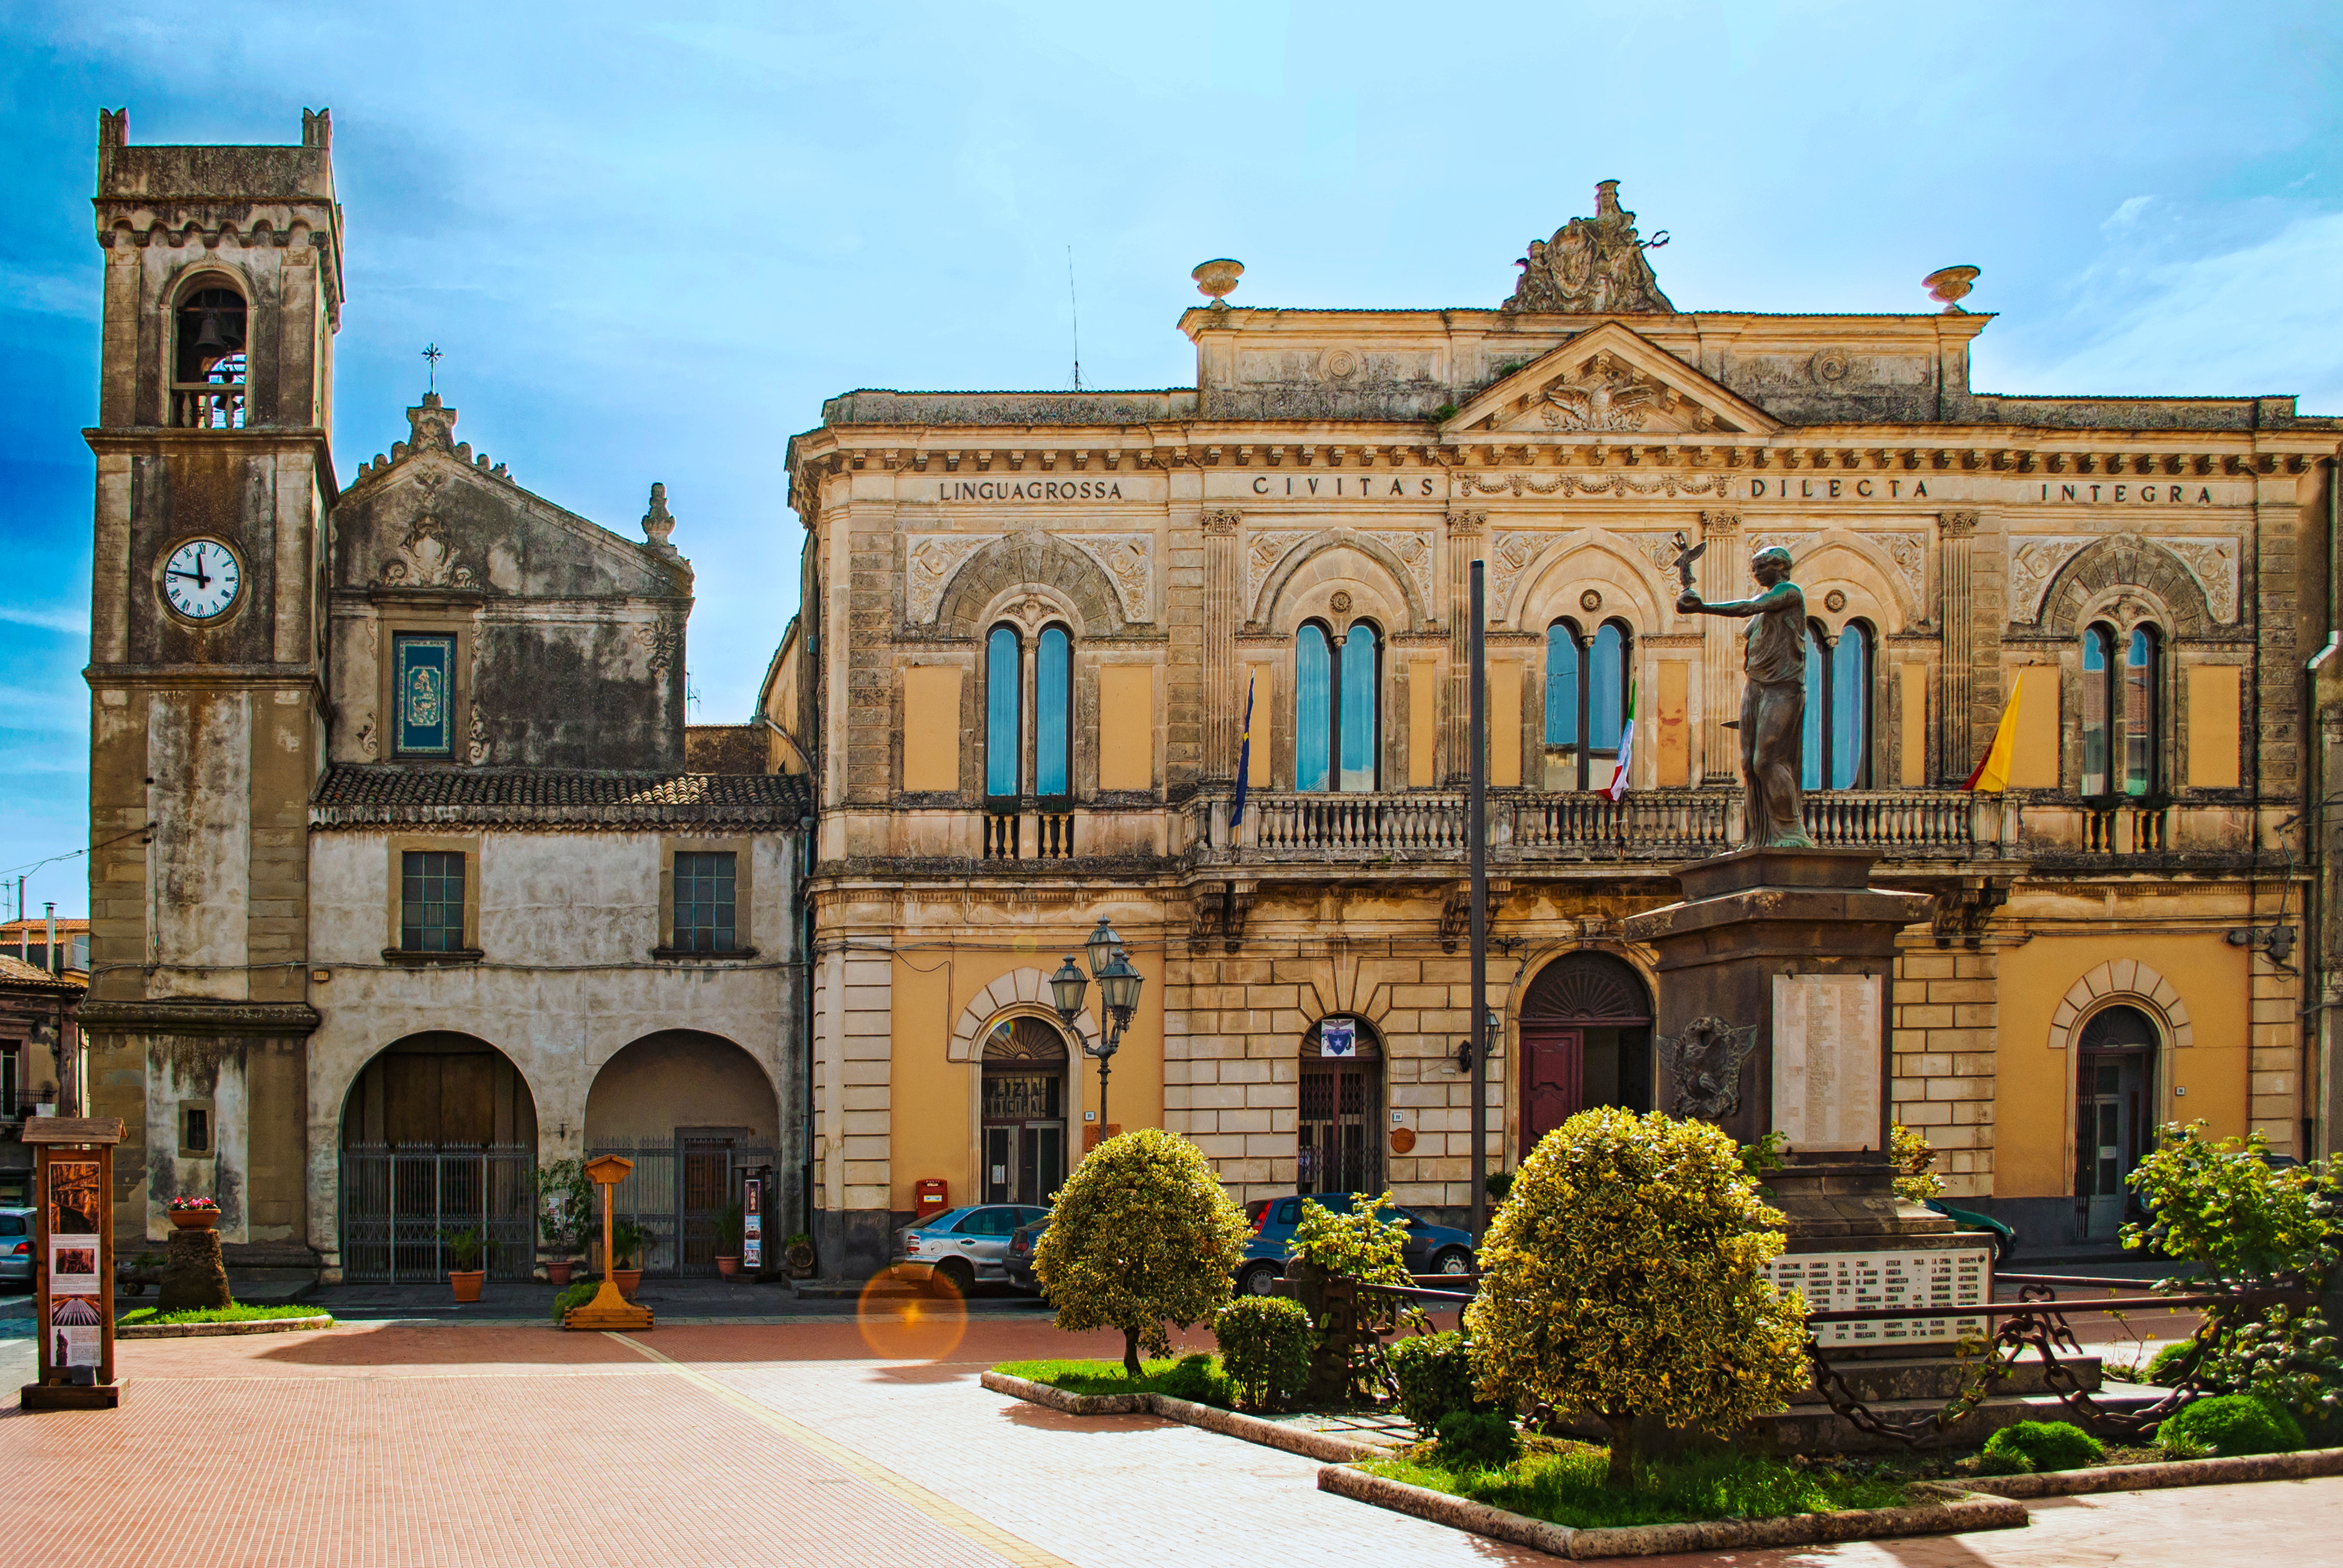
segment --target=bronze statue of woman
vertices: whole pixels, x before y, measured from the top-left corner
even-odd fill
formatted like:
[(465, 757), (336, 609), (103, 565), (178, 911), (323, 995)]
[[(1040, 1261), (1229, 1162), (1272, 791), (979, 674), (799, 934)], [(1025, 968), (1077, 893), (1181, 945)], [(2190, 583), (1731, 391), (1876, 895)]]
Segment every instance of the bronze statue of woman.
[(1814, 848), (1802, 822), (1802, 774), (1805, 680), (1806, 635), (1803, 590), (1790, 579), (1792, 558), (1779, 547), (1761, 550), (1752, 558), (1752, 572), (1762, 591), (1748, 599), (1710, 605), (1687, 588), (1676, 600), (1679, 612), (1751, 618), (1755, 620), (1746, 638), (1745, 666), (1746, 677), (1738, 728), (1747, 809), (1744, 848)]

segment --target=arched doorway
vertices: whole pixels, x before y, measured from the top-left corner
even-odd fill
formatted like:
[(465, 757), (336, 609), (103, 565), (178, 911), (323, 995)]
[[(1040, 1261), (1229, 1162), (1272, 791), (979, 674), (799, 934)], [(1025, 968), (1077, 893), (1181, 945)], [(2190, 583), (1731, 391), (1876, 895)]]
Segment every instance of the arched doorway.
[(1581, 1110), (1607, 1104), (1646, 1112), (1653, 1106), (1652, 1014), (1650, 998), (1640, 978), (1625, 961), (1607, 954), (1583, 951), (1566, 955), (1540, 970), (1525, 991), (1521, 1009), (1520, 1154), (1525, 1158), (1545, 1134)]
[(2097, 1011), (2083, 1021), (2077, 1038), (2077, 1191), (2087, 1239), (2114, 1236), (2122, 1226), (2130, 1192), (2126, 1178), (2152, 1147), (2156, 1123), (2153, 1093), (2159, 1033), (2153, 1020), (2139, 1008), (2116, 1004)]
[(536, 1235), (534, 1197), (538, 1131), (533, 1096), (524, 1076), (508, 1056), (484, 1040), (458, 1032), (432, 1031), (402, 1038), (370, 1059), (349, 1086), (341, 1122), (341, 1251), (344, 1278), (359, 1283), (440, 1279), (451, 1266), (447, 1235), (478, 1227), (485, 1234), (484, 1268), (496, 1279), (528, 1279), (534, 1271)]
[(1066, 1173), (1066, 1075), (1070, 1056), (1063, 1032), (1055, 1025), (1036, 1016), (1021, 1016), (1000, 1020), (987, 1032), (982, 1059), (981, 1118), (981, 1201), (988, 1204), (1046, 1205), (1062, 1183)]
[(634, 1170), (612, 1191), (613, 1212), (640, 1228), (647, 1239), (641, 1261), (646, 1273), (714, 1275), (722, 1218), (742, 1197), (745, 1176), (774, 1166), (779, 1119), (777, 1100), (766, 1070), (746, 1050), (718, 1035), (679, 1029), (652, 1033), (628, 1044), (603, 1063), (588, 1091), (585, 1123), (587, 1155), (619, 1154), (634, 1161)]
[(1333, 1015), (1312, 1026), (1302, 1042), (1297, 1136), (1297, 1191), (1303, 1193), (1382, 1191), (1383, 1049), (1373, 1026), (1363, 1019)]

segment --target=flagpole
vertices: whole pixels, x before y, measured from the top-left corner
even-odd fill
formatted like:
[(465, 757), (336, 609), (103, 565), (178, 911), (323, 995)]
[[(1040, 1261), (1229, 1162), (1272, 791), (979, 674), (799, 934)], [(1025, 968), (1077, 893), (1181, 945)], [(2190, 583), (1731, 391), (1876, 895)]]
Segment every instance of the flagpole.
[(1471, 1161), (1470, 1231), (1476, 1250), (1484, 1233), (1487, 1198), (1485, 1066), (1490, 1044), (1486, 1024), (1486, 749), (1484, 702), (1484, 561), (1471, 562), (1469, 597), (1469, 822), (1471, 1062), (1470, 1111)]

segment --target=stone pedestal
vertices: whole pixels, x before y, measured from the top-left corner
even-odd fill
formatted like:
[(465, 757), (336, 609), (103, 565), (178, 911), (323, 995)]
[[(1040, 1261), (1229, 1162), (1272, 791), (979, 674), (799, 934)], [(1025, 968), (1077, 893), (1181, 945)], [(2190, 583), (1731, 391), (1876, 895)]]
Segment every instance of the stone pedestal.
[(168, 1239), (157, 1306), (158, 1313), (228, 1306), (232, 1300), (225, 1270), (218, 1234), (211, 1229), (182, 1229), (175, 1231)]

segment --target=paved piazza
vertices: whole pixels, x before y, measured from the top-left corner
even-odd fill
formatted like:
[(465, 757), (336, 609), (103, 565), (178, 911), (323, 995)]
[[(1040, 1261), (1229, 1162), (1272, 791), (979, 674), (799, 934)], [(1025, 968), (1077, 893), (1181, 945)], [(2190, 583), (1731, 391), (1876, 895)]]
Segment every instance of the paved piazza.
[[(1017, 1356), (1113, 1352), (1108, 1336), (1061, 1337), (1043, 1322), (978, 1318), (962, 1324), (895, 1319), (671, 1326), (641, 1336), (572, 1335), (537, 1326), (356, 1324), (320, 1333), (124, 1343), (125, 1404), (116, 1413), (22, 1413), (11, 1382), (0, 1409), (0, 1564), (588, 1565), (919, 1564), (1121, 1565), (1332, 1563), (1433, 1568), (1552, 1560), (1317, 1493), (1314, 1462), (1149, 1418), (1073, 1420), (998, 1397), (975, 1383), (983, 1366)], [(2062, 1500), (2036, 1506), (2030, 1529), (1951, 1539), (1646, 1561), (1759, 1567), (1814, 1563), (1930, 1567), (2331, 1562), (2343, 1532), (2343, 1480)], [(0, 1342), (12, 1363), (28, 1342)]]

